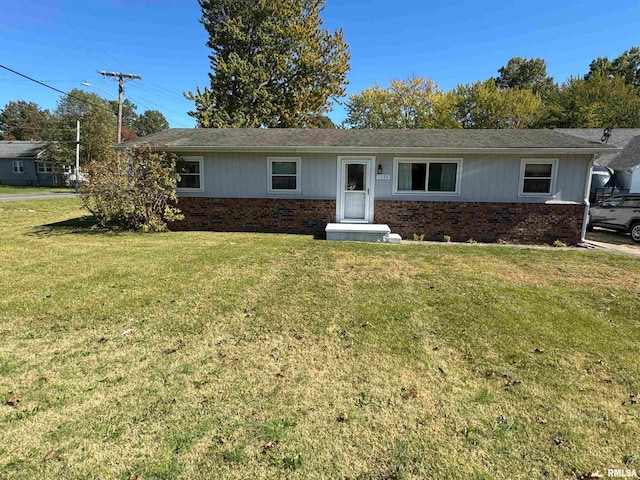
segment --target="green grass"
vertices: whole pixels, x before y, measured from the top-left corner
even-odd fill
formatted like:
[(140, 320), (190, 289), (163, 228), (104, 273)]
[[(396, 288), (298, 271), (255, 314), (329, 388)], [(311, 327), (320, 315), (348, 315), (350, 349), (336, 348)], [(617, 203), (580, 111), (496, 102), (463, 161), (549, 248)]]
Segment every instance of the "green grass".
[(632, 400), (640, 393), (640, 260), (585, 251), (458, 245), (328, 243), (303, 236), (226, 233), (111, 234), (91, 232), (80, 221), (51, 225), (83, 215), (75, 198), (50, 201), (0, 203), (0, 479), (80, 478), (149, 479), (199, 478), (490, 479), (578, 478), (583, 473), (611, 468), (640, 469), (640, 406)]
[(74, 192), (73, 188), (59, 187), (30, 186), (20, 186), (4, 185), (0, 185), (0, 195), (27, 194), (32, 194), (61, 193)]

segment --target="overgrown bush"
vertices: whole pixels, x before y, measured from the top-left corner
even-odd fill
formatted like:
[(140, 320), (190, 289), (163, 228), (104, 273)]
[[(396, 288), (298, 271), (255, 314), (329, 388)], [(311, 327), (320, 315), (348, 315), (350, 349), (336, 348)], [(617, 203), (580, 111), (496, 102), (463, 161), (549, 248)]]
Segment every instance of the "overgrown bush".
[(166, 152), (157, 152), (148, 147), (137, 147), (128, 150), (124, 153), (114, 153), (105, 158), (94, 160), (85, 165), (84, 171), (88, 179), (81, 188), (81, 197), (84, 205), (94, 216), (102, 227), (116, 227), (131, 230), (150, 232), (166, 231), (167, 223), (183, 219), (177, 206), (176, 187), (179, 176), (176, 172), (177, 155)]

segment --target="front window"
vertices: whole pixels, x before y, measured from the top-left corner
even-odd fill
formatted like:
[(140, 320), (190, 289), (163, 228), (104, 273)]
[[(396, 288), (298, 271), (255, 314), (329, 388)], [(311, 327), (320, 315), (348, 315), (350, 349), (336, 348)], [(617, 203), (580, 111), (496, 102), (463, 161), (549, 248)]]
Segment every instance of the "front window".
[(202, 157), (182, 157), (176, 164), (176, 170), (180, 177), (180, 179), (177, 183), (177, 189), (187, 191), (203, 191), (203, 181), (202, 177), (203, 167), (203, 162)]
[(53, 171), (51, 162), (38, 162), (37, 165), (37, 169), (38, 173), (50, 173)]
[(395, 187), (396, 193), (435, 193), (458, 194), (459, 171), (461, 166), (461, 160), (424, 160), (396, 159), (397, 171)]
[(23, 161), (13, 161), (13, 173), (24, 173), (24, 165)]
[(300, 171), (300, 158), (291, 158), (287, 157), (281, 158), (276, 158), (270, 157), (268, 160), (268, 193), (300, 193), (300, 183), (299, 179)]
[(546, 196), (551, 195), (554, 187), (555, 178), (557, 167), (557, 159), (523, 159), (521, 166), (521, 183), (520, 194), (526, 196)]

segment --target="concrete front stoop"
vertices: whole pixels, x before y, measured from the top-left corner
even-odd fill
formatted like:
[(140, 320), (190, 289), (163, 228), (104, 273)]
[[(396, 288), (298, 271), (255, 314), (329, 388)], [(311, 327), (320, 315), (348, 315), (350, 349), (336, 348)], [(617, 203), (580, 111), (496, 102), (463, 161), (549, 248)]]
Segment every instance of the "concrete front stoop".
[(365, 242), (388, 243), (401, 243), (401, 237), (397, 234), (392, 234), (388, 225), (380, 224), (348, 223), (328, 223), (325, 229), (326, 235), (326, 239), (332, 241), (354, 241)]

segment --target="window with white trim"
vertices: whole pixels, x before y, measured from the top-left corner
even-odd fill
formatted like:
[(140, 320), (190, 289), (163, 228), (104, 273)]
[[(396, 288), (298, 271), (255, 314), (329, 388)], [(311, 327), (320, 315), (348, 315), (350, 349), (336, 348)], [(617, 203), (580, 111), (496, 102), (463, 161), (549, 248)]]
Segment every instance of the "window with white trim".
[(201, 157), (186, 156), (180, 158), (176, 163), (176, 170), (180, 177), (180, 179), (177, 183), (177, 190), (182, 191), (203, 191), (204, 187), (202, 173), (203, 175), (203, 158)]
[(17, 161), (13, 161), (13, 173), (24, 173), (24, 162), (19, 160), (15, 160)]
[(289, 157), (268, 157), (268, 193), (300, 193), (300, 171), (301, 159)]
[(52, 173), (53, 170), (51, 162), (37, 162), (37, 169), (38, 173)]
[(462, 163), (462, 159), (420, 159), (396, 158), (394, 166), (395, 175), (394, 184), (394, 193), (398, 194), (407, 193), (427, 193), (458, 194), (460, 173)]
[(520, 186), (519, 194), (522, 196), (551, 196), (555, 187), (555, 181), (557, 173), (557, 159), (522, 159), (521, 163)]

